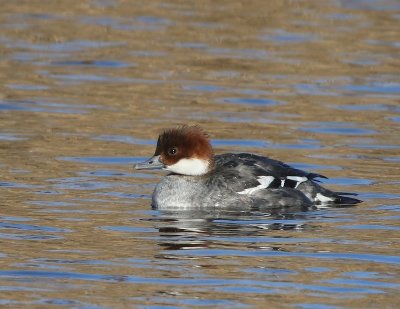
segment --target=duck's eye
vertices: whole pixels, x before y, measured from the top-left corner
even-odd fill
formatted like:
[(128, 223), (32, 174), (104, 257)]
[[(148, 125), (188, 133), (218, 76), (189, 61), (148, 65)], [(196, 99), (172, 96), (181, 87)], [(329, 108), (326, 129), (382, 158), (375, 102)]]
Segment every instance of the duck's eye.
[(173, 147), (174, 148), (169, 148), (168, 150), (168, 154), (172, 156), (176, 154), (177, 152), (177, 148)]

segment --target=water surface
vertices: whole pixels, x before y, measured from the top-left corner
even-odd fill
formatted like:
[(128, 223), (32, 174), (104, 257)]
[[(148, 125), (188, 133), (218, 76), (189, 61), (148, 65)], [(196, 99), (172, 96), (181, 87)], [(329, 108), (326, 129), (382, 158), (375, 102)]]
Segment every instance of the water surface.
[[(245, 4), (238, 1), (203, 2), (153, 1), (149, 3), (107, 0), (83, 1), (76, 5), (68, 1), (4, 2), (0, 14), (0, 244), (0, 306), (20, 308), (250, 308), (396, 308), (399, 302), (400, 274), (400, 162), (399, 53), (400, 6), (397, 1), (253, 1)], [(326, 186), (334, 190), (356, 192), (365, 202), (355, 207), (339, 207), (277, 213), (225, 211), (203, 212), (160, 212), (150, 208), (151, 193), (163, 172), (136, 172), (131, 166), (153, 154), (157, 134), (161, 129), (183, 123), (198, 123), (210, 133), (216, 153), (231, 151), (248, 151), (277, 158), (300, 168), (327, 175)]]

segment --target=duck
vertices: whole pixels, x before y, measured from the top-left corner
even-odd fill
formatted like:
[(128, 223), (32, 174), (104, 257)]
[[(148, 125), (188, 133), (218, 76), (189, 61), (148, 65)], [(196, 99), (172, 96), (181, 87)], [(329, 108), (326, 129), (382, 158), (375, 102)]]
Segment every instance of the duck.
[(134, 166), (136, 170), (161, 169), (168, 172), (157, 184), (152, 195), (152, 208), (169, 210), (184, 209), (205, 209), (209, 208), (220, 209), (226, 208), (245, 209), (256, 209), (298, 207), (305, 208), (330, 205), (353, 205), (361, 202), (354, 193), (340, 192), (335, 192), (325, 188), (320, 184), (322, 179), (327, 179), (323, 175), (300, 170), (282, 162), (271, 158), (251, 153), (227, 153), (215, 155), (208, 135), (199, 125), (183, 125), (165, 130), (158, 136), (155, 152), (149, 159)]

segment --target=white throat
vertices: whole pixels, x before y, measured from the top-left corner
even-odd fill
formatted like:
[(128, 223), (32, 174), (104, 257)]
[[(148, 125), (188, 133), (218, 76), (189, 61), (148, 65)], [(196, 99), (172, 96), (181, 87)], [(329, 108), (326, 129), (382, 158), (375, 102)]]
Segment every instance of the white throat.
[(172, 165), (166, 166), (164, 169), (172, 172), (177, 174), (186, 175), (196, 176), (197, 175), (203, 175), (207, 173), (209, 168), (209, 163), (208, 161), (196, 158), (192, 158), (188, 159), (184, 158), (182, 159), (181, 159), (176, 163)]

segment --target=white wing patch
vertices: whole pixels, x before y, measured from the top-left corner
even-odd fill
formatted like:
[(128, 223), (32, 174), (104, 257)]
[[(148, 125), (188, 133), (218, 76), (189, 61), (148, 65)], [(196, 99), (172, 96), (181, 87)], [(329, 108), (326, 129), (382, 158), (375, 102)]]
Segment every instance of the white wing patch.
[(321, 202), (321, 203), (334, 201), (334, 198), (325, 196), (320, 193), (317, 193), (315, 199), (316, 202)]
[(260, 190), (268, 188), (270, 184), (274, 181), (275, 178), (272, 176), (259, 176), (257, 179), (257, 180), (260, 184), (258, 186), (246, 189), (242, 191), (238, 192), (238, 194), (251, 194)]
[(290, 180), (296, 181), (297, 182), (295, 186), (296, 189), (300, 183), (301, 184), (303, 182), (307, 181), (308, 179), (307, 177), (295, 176), (287, 176), (286, 178)]
[[(271, 176), (259, 176), (257, 179), (260, 184), (258, 186), (246, 189), (237, 193), (241, 194), (252, 194), (260, 190), (268, 188), (275, 179), (275, 177)], [(280, 187), (285, 187), (285, 184), (286, 180), (291, 180), (296, 182), (295, 189), (302, 183), (308, 180), (308, 178), (307, 177), (295, 176), (287, 176), (287, 177), (280, 180)], [(327, 199), (331, 200), (327, 197), (321, 195), (321, 197), (316, 197), (316, 201), (321, 201), (322, 203), (322, 199), (326, 199), (323, 201), (328, 201)]]

